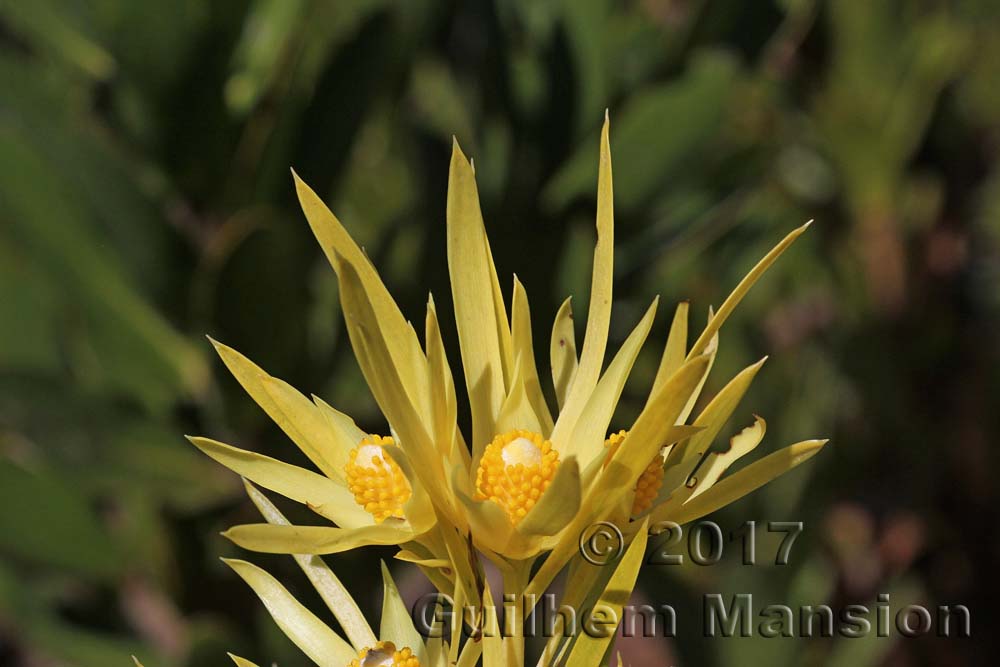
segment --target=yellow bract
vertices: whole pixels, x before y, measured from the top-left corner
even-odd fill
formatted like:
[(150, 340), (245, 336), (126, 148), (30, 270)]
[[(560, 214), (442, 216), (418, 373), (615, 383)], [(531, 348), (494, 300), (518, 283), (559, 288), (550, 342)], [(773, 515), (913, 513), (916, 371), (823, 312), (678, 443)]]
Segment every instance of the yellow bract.
[(392, 641), (380, 641), (375, 647), (363, 649), (357, 658), (350, 663), (349, 667), (420, 667), (420, 662), (409, 647), (398, 650)]
[(373, 516), (377, 524), (390, 517), (403, 518), (403, 507), (413, 494), (409, 483), (396, 461), (383, 449), (383, 445), (390, 446), (395, 445), (392, 437), (372, 435), (363, 440), (358, 447), (351, 450), (345, 469), (347, 484), (357, 503)]
[(517, 524), (525, 517), (551, 483), (559, 461), (558, 453), (552, 448), (552, 444), (538, 433), (522, 430), (514, 430), (496, 437), (486, 448), (479, 465), (476, 482), (477, 500), (490, 500), (502, 507), (513, 524)]

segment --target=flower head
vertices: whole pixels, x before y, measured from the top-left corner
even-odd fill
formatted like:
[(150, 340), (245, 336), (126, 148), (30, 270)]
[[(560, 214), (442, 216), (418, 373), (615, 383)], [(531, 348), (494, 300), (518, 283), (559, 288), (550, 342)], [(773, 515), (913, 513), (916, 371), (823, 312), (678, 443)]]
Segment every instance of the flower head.
[(394, 445), (392, 437), (373, 435), (363, 439), (359, 445), (351, 450), (345, 470), (348, 487), (354, 497), (356, 503), (361, 506), (380, 523), (391, 517), (397, 519), (404, 519), (404, 506), (412, 495), (412, 490), (409, 482), (397, 463), (385, 449), (384, 445)]
[(476, 500), (487, 500), (500, 505), (513, 525), (519, 523), (535, 505), (551, 483), (559, 461), (557, 452), (553, 449), (550, 441), (544, 439), (540, 434), (521, 430), (516, 430), (495, 437), (485, 449), (477, 470), (476, 487)]
[(584, 338), (578, 347), (568, 298), (556, 314), (550, 344), (551, 376), (558, 410), (546, 400), (534, 354), (533, 330), (527, 292), (515, 276), (508, 307), (487, 238), (472, 165), (455, 141), (450, 166), (446, 215), (448, 265), (465, 388), (472, 417), (471, 434), (463, 434), (457, 424), (459, 397), (445, 350), (433, 298), (428, 300), (423, 341), (393, 300), (371, 261), (312, 189), (295, 175), (295, 185), (305, 216), (336, 273), (347, 332), (365, 379), (387, 422), (389, 437), (366, 435), (348, 417), (316, 397), (307, 398), (223, 344), (215, 343), (224, 362), (255, 400), (316, 465), (318, 473), (202, 438), (192, 439), (199, 448), (253, 482), (307, 505), (336, 526), (294, 526), (273, 522), (232, 528), (226, 536), (251, 550), (323, 555), (369, 544), (399, 544), (401, 558), (418, 563), (442, 592), (460, 589), (466, 600), (479, 600), (484, 589), (476, 548), (519, 581), (528, 575), (537, 556), (550, 553), (527, 589), (539, 593), (573, 556), (581, 529), (593, 521), (609, 519), (637, 526), (644, 517), (691, 520), (737, 499), (813, 455), (824, 441), (799, 442), (723, 479), (732, 462), (755, 448), (765, 433), (762, 418), (733, 438), (727, 452), (713, 452), (710, 447), (759, 370), (762, 361), (743, 370), (691, 420), (691, 416), (716, 356), (720, 329), (754, 283), (808, 226), (792, 231), (748, 273), (688, 345), (688, 303), (678, 304), (647, 404), (628, 429), (608, 435), (619, 398), (654, 321), (658, 302), (654, 301), (605, 367), (613, 303), (614, 215), (609, 125), (606, 118), (600, 137), (596, 222), (597, 237)]

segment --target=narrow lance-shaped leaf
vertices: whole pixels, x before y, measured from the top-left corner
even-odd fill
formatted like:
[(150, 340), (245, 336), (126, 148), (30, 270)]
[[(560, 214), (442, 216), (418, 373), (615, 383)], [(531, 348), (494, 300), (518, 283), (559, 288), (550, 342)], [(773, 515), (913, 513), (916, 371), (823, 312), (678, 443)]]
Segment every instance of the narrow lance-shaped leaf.
[(571, 456), (560, 463), (551, 484), (541, 496), (535, 505), (518, 525), (516, 530), (525, 535), (535, 535), (548, 536), (553, 535), (566, 526), (578, 512), (582, 497), (580, 471), (576, 459)]
[(233, 660), (237, 667), (258, 667), (256, 664), (248, 660), (230, 653), (226, 654)]
[(600, 456), (606, 434), (625, 385), (638, 355), (647, 337), (656, 314), (658, 299), (654, 299), (643, 317), (622, 345), (592, 393), (565, 449), (566, 454), (575, 454), (583, 461), (589, 462)]
[[(330, 568), (320, 557), (299, 554), (293, 556), (327, 606), (337, 619), (354, 648), (359, 651), (365, 647), (372, 646), (378, 641), (354, 600)], [(254, 504), (269, 523), (279, 525), (291, 525), (284, 515), (257, 489), (250, 482), (245, 482), (246, 491)]]
[(808, 228), (813, 221), (809, 221), (789, 234), (751, 269), (727, 298), (692, 347), (688, 354), (688, 359), (703, 353), (709, 343), (749, 290), (786, 249)]
[(312, 660), (320, 667), (342, 667), (357, 657), (351, 646), (300, 603), (275, 579), (261, 568), (243, 560), (223, 559), (255, 591), (281, 630)]
[(659, 389), (680, 367), (685, 360), (687, 343), (689, 302), (683, 300), (677, 306), (659, 366), (650, 392), (650, 396), (656, 393)]
[(679, 506), (668, 501), (654, 511), (654, 521), (669, 520), (682, 524), (698, 519), (732, 503), (811, 458), (826, 444), (827, 440), (809, 440), (792, 445), (766, 456), (718, 482), (702, 494), (690, 499), (687, 503)]
[(739, 373), (720, 391), (716, 395), (694, 421), (694, 425), (703, 428), (701, 432), (672, 450), (666, 462), (665, 469), (664, 490), (668, 491), (678, 484), (688, 475), (694, 462), (705, 456), (717, 436), (734, 411), (767, 358), (766, 357), (746, 368)]
[(289, 386), (273, 378), (262, 369), (237, 351), (210, 338), (221, 359), (232, 374), (251, 397), (325, 475), (331, 477), (344, 479), (343, 464), (346, 460), (346, 451), (358, 443), (338, 442), (310, 401)]
[(483, 667), (509, 667), (507, 662), (500, 629), (498, 615), (488, 583), (485, 588), (483, 598), (484, 602), (483, 637), (482, 643), (483, 647)]
[(737, 434), (731, 438), (728, 449), (723, 452), (710, 452), (693, 473), (691, 478), (685, 483), (685, 488), (693, 488), (692, 498), (697, 496), (711, 488), (734, 462), (753, 451), (760, 443), (766, 432), (766, 423), (763, 418), (756, 416), (753, 424), (743, 429)]
[(314, 526), (276, 525), (264, 523), (237, 525), (225, 531), (221, 534), (242, 548), (265, 553), (323, 555), (342, 552), (369, 545), (394, 545), (403, 543), (415, 537), (411, 531), (387, 523), (367, 526), (355, 529), (347, 529), (325, 526)]
[(341, 279), (337, 256), (341, 265), (350, 265), (356, 273), (362, 289), (371, 303), (377, 319), (386, 333), (390, 357), (407, 395), (425, 409), (430, 409), (426, 393), (426, 364), (415, 333), (400, 311), (369, 259), (339, 221), (310, 187), (303, 182), (293, 170), (296, 189), (300, 204), (311, 228), (328, 259)]
[(423, 665), (427, 660), (427, 653), (424, 646), (423, 639), (416, 629), (412, 618), (384, 561), (380, 562), (383, 581), (383, 600), (380, 635), (383, 640), (394, 642), (398, 648), (409, 647)]
[(571, 436), (576, 423), (598, 381), (603, 364), (609, 328), (612, 304), (614, 224), (613, 213), (613, 193), (609, 131), (609, 121), (606, 115), (601, 135), (600, 162), (598, 181), (597, 210), (597, 243), (595, 248), (593, 272), (586, 330), (580, 362), (564, 406), (556, 422), (551, 439), (557, 448), (561, 448)]
[(188, 437), (189, 441), (204, 453), (236, 473), (286, 497), (309, 506), (312, 510), (336, 523), (343, 528), (355, 528), (373, 523), (371, 517), (355, 502), (353, 496), (346, 487), (322, 475), (260, 454), (240, 449), (207, 438)]
[(521, 365), (522, 380), (527, 399), (541, 425), (541, 432), (546, 437), (551, 433), (553, 421), (543, 394), (535, 362), (529, 303), (526, 291), (515, 275), (513, 293), (511, 331), (515, 362)]
[(492, 438), (496, 421), (506, 394), (506, 384), (512, 371), (510, 333), (503, 302), (498, 304), (499, 288), (482, 217), (473, 169), (455, 141), (449, 173), (447, 210), (448, 265), (464, 372), (472, 411), (474, 459)]
[(606, 632), (582, 632), (575, 641), (566, 663), (566, 667), (591, 667), (602, 664), (617, 627), (621, 620), (623, 608), (627, 603), (634, 588), (640, 567), (644, 558), (647, 539), (648, 520), (643, 522), (636, 534), (635, 538), (622, 558), (598, 602), (591, 611), (591, 615), (600, 609), (603, 614), (607, 614), (607, 623), (603, 629)]
[(559, 408), (564, 406), (578, 367), (578, 362), (571, 299), (567, 298), (562, 304), (558, 311), (553, 324), (550, 345), (550, 359), (553, 384)]

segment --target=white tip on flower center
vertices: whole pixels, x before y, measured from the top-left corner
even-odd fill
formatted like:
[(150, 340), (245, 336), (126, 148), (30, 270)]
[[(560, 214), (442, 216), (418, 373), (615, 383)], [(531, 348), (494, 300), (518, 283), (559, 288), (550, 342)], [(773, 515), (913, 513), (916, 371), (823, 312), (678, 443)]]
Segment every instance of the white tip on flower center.
[(419, 660), (410, 648), (405, 647), (397, 651), (395, 644), (389, 641), (381, 641), (374, 647), (365, 649), (360, 652), (358, 659), (352, 660), (348, 667), (421, 667)]
[(384, 470), (389, 470), (389, 465), (385, 460), (383, 448), (379, 445), (373, 444), (363, 444), (358, 449), (355, 464), (367, 468), (380, 468)]
[(357, 503), (373, 516), (377, 524), (390, 517), (404, 518), (403, 508), (410, 498), (412, 490), (409, 483), (398, 464), (386, 450), (385, 446), (393, 445), (394, 441), (389, 437), (373, 435), (366, 437), (349, 455), (345, 470), (346, 482)]
[(553, 479), (559, 458), (550, 441), (544, 439), (540, 434), (522, 430), (515, 430), (495, 437), (485, 449), (478, 466), (476, 478), (476, 498), (480, 500), (490, 500), (500, 505), (515, 524), (525, 517), (539, 500)]
[(361, 662), (359, 667), (393, 667), (394, 663), (393, 653), (383, 649), (376, 649), (368, 652)]
[(507, 466), (519, 465), (530, 466), (536, 466), (542, 463), (543, 455), (541, 449), (532, 441), (524, 437), (518, 437), (502, 447), (501, 456), (503, 463)]

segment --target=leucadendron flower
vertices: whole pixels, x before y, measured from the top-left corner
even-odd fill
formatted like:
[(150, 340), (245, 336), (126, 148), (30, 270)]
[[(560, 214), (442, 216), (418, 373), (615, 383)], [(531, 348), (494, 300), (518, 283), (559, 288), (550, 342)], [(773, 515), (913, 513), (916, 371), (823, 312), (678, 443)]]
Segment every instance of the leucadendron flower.
[[(541, 593), (576, 551), (581, 530), (596, 520), (614, 520), (631, 526), (647, 515), (688, 520), (735, 500), (804, 460), (823, 444), (812, 440), (772, 455), (726, 479), (719, 478), (731, 462), (754, 447), (763, 435), (763, 419), (735, 438), (730, 452), (710, 454), (708, 448), (761, 365), (756, 363), (735, 377), (692, 422), (688, 421), (716, 356), (719, 330), (751, 287), (809, 225), (794, 230), (756, 265), (708, 320), (692, 345), (688, 346), (688, 304), (679, 304), (645, 408), (630, 428), (610, 432), (612, 417), (635, 360), (654, 322), (655, 300), (604, 368), (612, 309), (614, 237), (612, 170), (607, 117), (601, 131), (593, 272), (584, 338), (578, 353), (569, 298), (554, 317), (549, 361), (558, 410), (546, 402), (533, 350), (533, 333), (527, 291), (515, 276), (508, 310), (485, 229), (472, 165), (455, 142), (450, 165), (446, 219), (448, 267), (472, 431), (468, 442), (457, 426), (458, 396), (444, 348), (433, 299), (428, 299), (423, 344), (390, 295), (372, 263), (313, 190), (295, 175), (296, 191), (307, 219), (337, 275), (345, 323), (359, 366), (389, 426), (384, 434), (365, 434), (347, 417), (317, 398), (309, 399), (223, 345), (215, 344), (224, 361), (248, 392), (317, 466), (322, 475), (205, 439), (192, 439), (199, 448), (256, 484), (306, 504), (336, 526), (249, 525), (233, 527), (225, 535), (247, 549), (279, 553), (324, 554), (370, 544), (400, 544), (399, 558), (419, 564), (443, 593), (459, 590), (466, 600), (476, 602), (485, 588), (473, 547), (496, 563), (517, 593)], [(532, 577), (532, 562), (544, 553), (549, 555)]]

